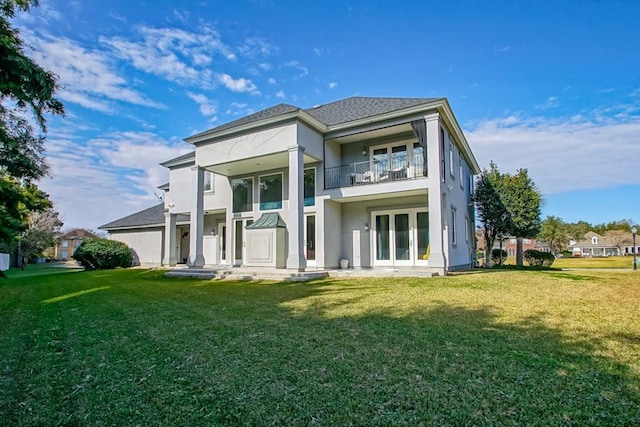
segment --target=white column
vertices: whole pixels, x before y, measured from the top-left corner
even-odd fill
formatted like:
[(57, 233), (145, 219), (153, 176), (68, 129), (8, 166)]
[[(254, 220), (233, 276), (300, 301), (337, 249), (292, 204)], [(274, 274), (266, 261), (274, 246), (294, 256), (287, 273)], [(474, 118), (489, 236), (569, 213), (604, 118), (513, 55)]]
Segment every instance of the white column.
[(204, 217), (203, 208), (204, 178), (204, 169), (196, 166), (191, 168), (192, 172), (192, 206), (190, 216), (190, 249), (188, 261), (189, 268), (200, 268), (204, 266), (203, 245), (203, 239)]
[(174, 266), (177, 264), (176, 247), (176, 219), (177, 215), (166, 212), (165, 213), (164, 245), (164, 254), (163, 265)]
[(443, 191), (442, 182), (440, 176), (440, 166), (441, 158), (448, 153), (441, 153), (440, 150), (441, 143), (440, 138), (440, 122), (438, 114), (433, 114), (425, 117), (426, 124), (427, 144), (428, 178), (428, 193), (429, 235), (430, 253), (428, 261), (429, 268), (442, 275), (446, 275), (446, 258), (448, 251), (444, 244), (443, 233), (445, 229), (445, 223), (443, 216)]
[(306, 266), (306, 260), (303, 251), (304, 247), (303, 224), (304, 218), (303, 214), (304, 188), (303, 184), (304, 164), (303, 157), (304, 151), (304, 147), (297, 145), (288, 148), (289, 156), (289, 210), (288, 233), (288, 255), (286, 265), (287, 269), (296, 269), (300, 271), (304, 270)]
[[(234, 234), (235, 236), (232, 208), (227, 208), (226, 213), (226, 265), (231, 268), (234, 264), (235, 250)], [(231, 202), (231, 206), (233, 206)]]

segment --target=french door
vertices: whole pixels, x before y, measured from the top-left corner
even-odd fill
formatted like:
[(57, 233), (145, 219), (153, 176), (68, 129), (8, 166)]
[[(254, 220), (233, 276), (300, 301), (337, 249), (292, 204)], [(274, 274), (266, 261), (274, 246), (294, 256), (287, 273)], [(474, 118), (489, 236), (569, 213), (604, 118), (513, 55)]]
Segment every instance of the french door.
[(428, 212), (424, 209), (408, 209), (406, 210), (397, 210), (373, 212), (371, 221), (373, 225), (372, 234), (372, 244), (373, 264), (383, 266), (404, 266), (427, 265), (429, 246), (429, 231)]
[(234, 219), (233, 240), (233, 245), (234, 251), (233, 253), (234, 265), (238, 266), (243, 264), (243, 262), (246, 258), (246, 227), (254, 222), (252, 219), (245, 218), (241, 219)]
[(307, 266), (316, 266), (316, 218), (315, 214), (306, 214), (304, 217), (304, 233), (305, 255), (307, 262)]

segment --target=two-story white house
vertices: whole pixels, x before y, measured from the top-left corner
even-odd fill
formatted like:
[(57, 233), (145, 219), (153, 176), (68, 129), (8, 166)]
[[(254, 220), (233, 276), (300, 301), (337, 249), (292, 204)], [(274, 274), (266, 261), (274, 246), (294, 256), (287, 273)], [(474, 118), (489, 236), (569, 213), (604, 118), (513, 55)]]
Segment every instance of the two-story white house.
[(296, 270), (337, 268), (342, 260), (348, 260), (349, 267), (364, 268), (414, 266), (440, 274), (473, 266), (475, 254), (473, 188), (473, 175), (481, 172), (446, 98), (383, 98), (353, 97), (307, 109), (281, 104), (186, 138), (195, 151), (163, 163), (169, 170), (169, 183), (159, 187), (165, 191), (164, 203), (102, 226), (113, 239), (121, 240), (133, 248), (138, 263), (172, 265), (185, 262), (192, 268), (207, 266), (238, 266), (286, 268)]

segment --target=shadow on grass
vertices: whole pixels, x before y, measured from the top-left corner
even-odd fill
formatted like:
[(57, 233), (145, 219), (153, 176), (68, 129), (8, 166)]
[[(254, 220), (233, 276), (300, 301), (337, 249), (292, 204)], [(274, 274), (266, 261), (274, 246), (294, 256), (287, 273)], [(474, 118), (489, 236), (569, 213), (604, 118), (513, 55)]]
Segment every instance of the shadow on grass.
[[(1, 374), (0, 417), (10, 424), (67, 424), (262, 425), (515, 425), (639, 425), (639, 379), (628, 366), (598, 354), (598, 340), (576, 341), (534, 317), (506, 324), (499, 320), (495, 307), (470, 308), (433, 301), (429, 309), (393, 306), (379, 307), (364, 303), (366, 293), (376, 291), (375, 285), (333, 281), (282, 284), (214, 281), (210, 286), (190, 286), (186, 282), (151, 275), (116, 273), (111, 284), (129, 280), (103, 293), (97, 292), (43, 307), (20, 323), (16, 312), (0, 343), (0, 355), (6, 367)], [(85, 274), (87, 287), (101, 285), (92, 274)], [(7, 326), (7, 311), (2, 311), (0, 321)], [(624, 339), (638, 339), (632, 334)]]

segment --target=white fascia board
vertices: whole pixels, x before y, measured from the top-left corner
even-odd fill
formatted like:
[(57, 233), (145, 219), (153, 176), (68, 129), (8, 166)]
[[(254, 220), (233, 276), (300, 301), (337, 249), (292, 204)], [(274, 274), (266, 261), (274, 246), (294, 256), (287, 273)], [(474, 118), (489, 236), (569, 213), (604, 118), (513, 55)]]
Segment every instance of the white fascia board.
[(443, 118), (449, 126), (449, 127), (455, 134), (457, 139), (461, 144), (461, 148), (465, 155), (472, 169), (472, 172), (477, 175), (481, 173), (480, 167), (475, 157), (472, 152), (468, 143), (458, 123), (446, 98), (443, 98), (439, 109), (441, 112)]
[(328, 127), (302, 110), (298, 110), (287, 113), (252, 122), (242, 125), (222, 130), (218, 132), (214, 131), (202, 133), (191, 137), (184, 138), (183, 140), (188, 143), (196, 146), (200, 143), (205, 142), (211, 142), (211, 140), (226, 137), (253, 129), (280, 123), (292, 120), (299, 120), (308, 124), (321, 133), (325, 133)]

